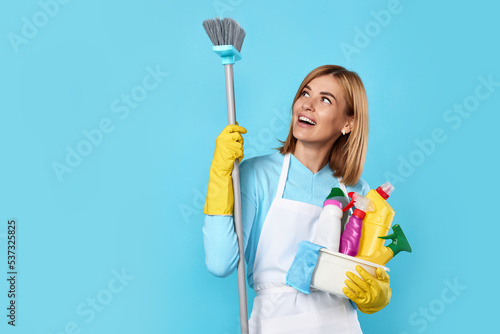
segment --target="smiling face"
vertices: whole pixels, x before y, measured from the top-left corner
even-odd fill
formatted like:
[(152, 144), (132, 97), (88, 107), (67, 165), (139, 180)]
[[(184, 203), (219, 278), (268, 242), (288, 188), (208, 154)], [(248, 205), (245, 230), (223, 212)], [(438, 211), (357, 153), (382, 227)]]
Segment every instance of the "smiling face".
[(304, 145), (315, 145), (331, 147), (338, 137), (342, 135), (342, 129), (346, 134), (351, 131), (352, 123), (352, 117), (347, 116), (345, 112), (346, 108), (346, 102), (343, 90), (336, 79), (331, 75), (325, 75), (313, 79), (305, 86), (299, 97), (293, 105), (293, 136)]

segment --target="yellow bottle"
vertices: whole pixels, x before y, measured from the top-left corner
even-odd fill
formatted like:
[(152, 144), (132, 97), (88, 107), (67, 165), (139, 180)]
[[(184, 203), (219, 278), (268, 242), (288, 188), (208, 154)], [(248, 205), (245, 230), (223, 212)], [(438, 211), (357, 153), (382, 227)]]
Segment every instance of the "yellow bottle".
[(379, 238), (387, 235), (390, 229), (395, 213), (391, 206), (387, 202), (386, 200), (395, 188), (388, 181), (375, 190), (370, 190), (366, 197), (370, 199), (374, 204), (375, 210), (367, 213), (363, 221), (363, 223), (358, 253), (356, 257), (365, 260), (370, 261), (370, 256), (373, 255), (384, 247), (384, 240)]

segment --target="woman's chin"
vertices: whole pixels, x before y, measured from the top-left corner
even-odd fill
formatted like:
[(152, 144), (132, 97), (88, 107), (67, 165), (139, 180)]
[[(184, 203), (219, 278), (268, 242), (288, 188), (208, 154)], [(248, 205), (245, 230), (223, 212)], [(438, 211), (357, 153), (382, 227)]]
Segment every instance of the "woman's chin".
[(314, 141), (314, 139), (312, 135), (309, 131), (306, 131), (309, 129), (295, 128), (292, 133), (294, 138), (298, 140), (299, 141), (305, 142)]

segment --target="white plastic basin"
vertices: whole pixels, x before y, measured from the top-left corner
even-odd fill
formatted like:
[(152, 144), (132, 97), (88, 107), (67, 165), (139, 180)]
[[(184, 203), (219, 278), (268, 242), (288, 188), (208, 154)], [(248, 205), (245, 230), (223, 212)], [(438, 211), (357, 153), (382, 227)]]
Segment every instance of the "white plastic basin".
[(345, 272), (350, 271), (359, 276), (360, 276), (354, 267), (358, 265), (362, 266), (365, 270), (374, 276), (377, 268), (381, 268), (387, 272), (391, 270), (386, 267), (350, 256), (323, 248), (319, 252), (318, 260), (311, 279), (311, 287), (337, 295), (341, 297), (347, 298), (341, 289), (346, 286), (344, 281), (348, 279)]

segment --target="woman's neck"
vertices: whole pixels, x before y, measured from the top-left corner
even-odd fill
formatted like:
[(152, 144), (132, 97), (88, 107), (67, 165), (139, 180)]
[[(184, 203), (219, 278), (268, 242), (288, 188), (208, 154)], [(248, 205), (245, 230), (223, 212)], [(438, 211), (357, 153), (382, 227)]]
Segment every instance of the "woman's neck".
[(312, 145), (308, 145), (298, 140), (297, 140), (295, 149), (293, 154), (297, 160), (298, 160), (314, 174), (321, 170), (328, 162), (327, 159), (327, 155), (331, 149), (326, 145), (318, 146)]

